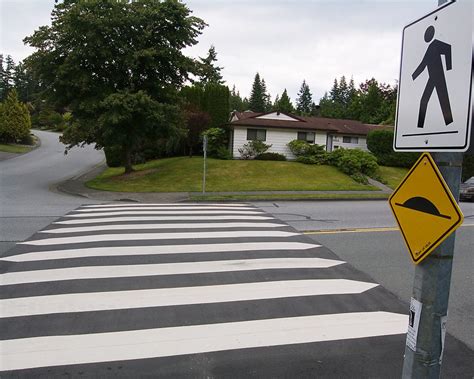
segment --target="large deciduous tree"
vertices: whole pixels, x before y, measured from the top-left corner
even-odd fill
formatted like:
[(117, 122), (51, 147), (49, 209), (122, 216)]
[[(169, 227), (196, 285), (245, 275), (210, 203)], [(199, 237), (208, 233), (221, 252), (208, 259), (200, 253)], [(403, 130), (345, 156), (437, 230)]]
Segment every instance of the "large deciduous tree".
[(66, 107), (72, 111), (73, 117), (72, 125), (65, 132), (61, 140), (70, 148), (76, 145), (95, 143), (97, 148), (120, 145), (124, 153), (125, 173), (132, 172), (131, 154), (147, 139), (164, 138), (174, 133), (182, 121), (176, 99), (177, 90), (186, 80), (190, 72), (197, 74), (196, 62), (183, 54), (183, 49), (197, 43), (197, 37), (205, 25), (204, 21), (191, 15), (191, 11), (179, 0), (115, 0), (93, 1), (66, 0), (54, 6), (51, 26), (41, 26), (32, 36), (25, 38), (25, 42), (37, 50), (27, 60), (27, 64), (33, 69), (43, 87), (47, 89), (47, 94), (56, 106)]

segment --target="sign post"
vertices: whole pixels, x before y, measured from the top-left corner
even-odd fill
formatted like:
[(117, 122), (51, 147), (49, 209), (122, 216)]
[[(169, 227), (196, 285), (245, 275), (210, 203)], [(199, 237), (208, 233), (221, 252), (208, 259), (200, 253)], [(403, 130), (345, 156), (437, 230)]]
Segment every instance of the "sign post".
[(203, 138), (203, 172), (202, 189), (202, 193), (205, 194), (206, 188), (206, 171), (207, 147), (208, 139), (207, 135), (204, 135)]
[[(458, 202), (463, 153), (468, 150), (471, 138), (472, 108), (472, 30), (472, 4), (470, 0), (450, 1), (438, 0), (438, 9), (404, 28), (394, 147), (394, 151), (433, 151), (434, 161), (451, 193), (453, 201)], [(454, 232), (423, 256), (423, 247), (412, 252), (421, 254), (416, 266), (402, 376), (404, 378), (439, 378), (444, 347), (455, 238)]]

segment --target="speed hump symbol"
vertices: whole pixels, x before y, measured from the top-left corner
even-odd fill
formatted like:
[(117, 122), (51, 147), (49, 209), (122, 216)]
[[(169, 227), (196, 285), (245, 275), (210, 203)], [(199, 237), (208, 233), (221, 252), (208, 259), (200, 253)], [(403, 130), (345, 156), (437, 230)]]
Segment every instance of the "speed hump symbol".
[(413, 262), (417, 265), (425, 258), (454, 231), (462, 224), (464, 218), (462, 213), (430, 154), (424, 153), (415, 164), (401, 183), (390, 197), (389, 204), (401, 231)]

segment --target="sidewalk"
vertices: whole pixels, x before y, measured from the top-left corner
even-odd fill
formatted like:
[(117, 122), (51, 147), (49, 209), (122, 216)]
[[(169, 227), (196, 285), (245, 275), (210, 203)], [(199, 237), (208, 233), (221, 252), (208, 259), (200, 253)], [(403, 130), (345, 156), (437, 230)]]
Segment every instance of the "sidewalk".
[[(85, 186), (85, 183), (101, 173), (106, 167), (105, 162), (85, 174), (81, 174), (63, 182), (55, 186), (58, 191), (95, 200), (104, 201), (113, 201), (156, 202), (182, 202), (189, 201), (192, 196), (200, 196), (203, 192), (170, 192), (166, 193), (162, 192), (150, 193), (118, 192), (102, 191), (89, 188)], [(369, 196), (364, 197), (364, 195), (383, 194), (390, 194), (392, 189), (370, 178), (368, 183), (381, 189), (378, 191), (252, 191), (230, 192), (206, 192), (205, 195), (210, 196), (241, 195), (286, 195), (326, 195), (332, 195), (336, 194), (347, 195), (360, 195), (360, 199), (367, 199)]]

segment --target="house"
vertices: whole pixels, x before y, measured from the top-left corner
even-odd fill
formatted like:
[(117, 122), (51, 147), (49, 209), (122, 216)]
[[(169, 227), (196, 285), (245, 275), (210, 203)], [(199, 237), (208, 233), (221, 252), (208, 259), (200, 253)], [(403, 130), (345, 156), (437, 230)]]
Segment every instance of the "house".
[(328, 152), (338, 148), (355, 148), (367, 150), (366, 138), (368, 133), (375, 129), (388, 128), (383, 126), (364, 124), (358, 121), (315, 117), (304, 117), (281, 112), (257, 113), (249, 111), (241, 112), (233, 111), (228, 126), (231, 130), (230, 139), (230, 149), (235, 159), (240, 157), (239, 149), (245, 144), (252, 140), (260, 140), (272, 146), (268, 151), (283, 154), (289, 159), (295, 159), (287, 145), (290, 141), (297, 139), (324, 146)]

